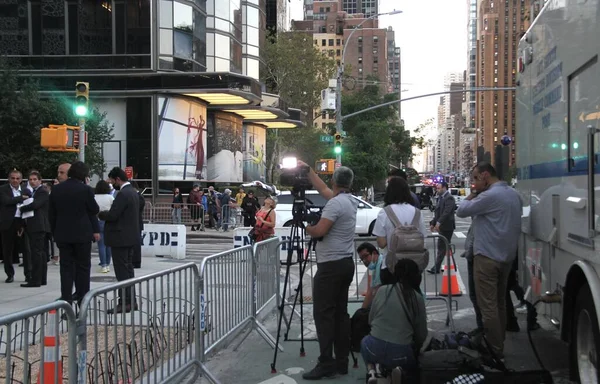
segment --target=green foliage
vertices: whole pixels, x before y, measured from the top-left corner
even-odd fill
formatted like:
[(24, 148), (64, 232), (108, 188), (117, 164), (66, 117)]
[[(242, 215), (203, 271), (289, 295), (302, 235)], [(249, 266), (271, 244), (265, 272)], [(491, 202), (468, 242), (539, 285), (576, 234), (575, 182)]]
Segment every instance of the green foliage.
[(320, 143), (320, 135), (326, 133), (314, 127), (314, 109), (319, 108), (321, 91), (328, 86), (328, 80), (335, 76), (336, 66), (335, 61), (322, 53), (314, 46), (312, 36), (301, 32), (288, 32), (269, 36), (264, 47), (264, 62), (261, 74), (269, 92), (277, 94), (291, 107), (298, 108), (307, 113), (304, 121), (307, 128), (291, 129), (269, 130), (267, 137), (267, 180), (272, 183), (276, 177), (276, 166), (284, 154), (292, 154), (310, 164), (323, 157), (328, 149), (327, 143)]
[[(25, 173), (33, 169), (39, 170), (44, 178), (55, 178), (57, 166), (61, 163), (77, 160), (77, 153), (49, 152), (40, 147), (40, 129), (51, 124), (58, 124), (77, 125), (77, 118), (74, 114), (72, 106), (74, 101), (69, 98), (42, 98), (39, 93), (38, 85), (33, 81), (18, 76), (17, 71), (6, 69), (0, 62), (0, 148), (0, 178), (4, 178), (9, 171), (16, 168)], [(105, 120), (106, 113), (101, 113), (97, 109), (92, 111), (86, 125), (89, 140), (86, 149), (86, 162), (90, 167), (93, 174), (101, 175), (104, 170), (104, 163), (101, 151), (101, 142), (112, 139), (112, 128)]]
[[(405, 164), (413, 158), (412, 150), (414, 146), (424, 146), (423, 138), (419, 136), (411, 136), (398, 117), (398, 105), (391, 105), (372, 110), (350, 118), (346, 119), (343, 126), (348, 136), (344, 142), (344, 152), (341, 163), (352, 168), (355, 174), (354, 190), (358, 190), (375, 184), (385, 178), (389, 169), (390, 165), (406, 168)], [(382, 95), (376, 80), (371, 77), (372, 83), (355, 92), (344, 94), (342, 102), (342, 114), (346, 115), (398, 99), (398, 94), (390, 94)], [(432, 118), (416, 128), (415, 133), (420, 134), (424, 128), (433, 123)]]

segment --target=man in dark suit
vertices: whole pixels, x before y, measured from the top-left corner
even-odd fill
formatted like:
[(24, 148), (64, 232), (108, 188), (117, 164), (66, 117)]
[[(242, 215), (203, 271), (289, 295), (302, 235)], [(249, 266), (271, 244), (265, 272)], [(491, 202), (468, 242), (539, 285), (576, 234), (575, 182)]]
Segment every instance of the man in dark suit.
[(89, 168), (82, 162), (78, 161), (72, 164), (68, 171), (68, 179), (54, 186), (49, 199), (49, 220), (54, 239), (60, 251), (61, 299), (71, 303), (73, 299), (72, 289), (74, 282), (77, 294), (77, 301), (81, 301), (90, 289), (91, 249), (92, 240), (98, 241), (100, 237), (99, 223), (97, 216), (99, 209), (94, 197), (94, 190), (84, 182), (89, 174)]
[[(140, 244), (139, 213), (139, 198), (138, 193), (129, 182), (126, 174), (122, 169), (115, 167), (109, 173), (108, 177), (115, 188), (119, 190), (109, 211), (100, 212), (98, 217), (105, 221), (104, 236), (105, 244), (111, 247), (115, 274), (118, 281), (126, 280), (134, 277), (134, 268), (133, 263), (134, 247)], [(130, 287), (119, 291), (119, 301), (116, 307), (108, 310), (108, 314), (128, 312), (139, 309), (135, 297), (135, 287)]]
[[(430, 223), (430, 228), (432, 232), (437, 232), (447, 240), (450, 245), (454, 229), (456, 228), (454, 215), (456, 207), (455, 199), (448, 190), (448, 185), (446, 182), (442, 182), (437, 185), (438, 199), (433, 220)], [(438, 241), (438, 250), (435, 265), (427, 271), (432, 274), (436, 274), (439, 273), (445, 256), (447, 252), (446, 245), (443, 241)]]
[(29, 282), (25, 284), (21, 284), (21, 287), (39, 287), (47, 284), (47, 259), (45, 253), (45, 246), (46, 234), (51, 231), (48, 217), (49, 195), (48, 191), (42, 184), (42, 179), (41, 174), (37, 171), (31, 171), (29, 175), (29, 184), (32, 189), (32, 194), (33, 202), (20, 208), (24, 217), (26, 212), (33, 212), (33, 216), (25, 218), (25, 229), (30, 245), (31, 278)]
[(0, 234), (2, 241), (2, 253), (4, 256), (4, 269), (7, 276), (6, 283), (13, 283), (15, 271), (13, 265), (13, 255), (19, 243), (19, 239), (18, 232), (22, 229), (23, 223), (21, 217), (21, 212), (17, 209), (17, 205), (20, 204), (29, 197), (30, 193), (26, 188), (21, 188), (22, 175), (20, 171), (14, 170), (9, 174), (9, 183), (0, 187)]

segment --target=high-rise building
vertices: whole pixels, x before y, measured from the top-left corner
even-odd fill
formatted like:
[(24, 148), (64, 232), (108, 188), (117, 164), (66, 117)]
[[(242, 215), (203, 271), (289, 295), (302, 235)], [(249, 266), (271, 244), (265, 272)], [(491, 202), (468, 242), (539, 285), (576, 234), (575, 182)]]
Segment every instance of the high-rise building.
[(289, 108), (277, 96), (264, 93), (259, 78), (261, 45), (265, 43), (266, 17), (265, 3), (252, 0), (206, 1), (153, 0), (137, 1), (84, 1), (45, 0), (41, 1), (0, 1), (0, 56), (9, 56), (8, 65), (22, 68), (18, 75), (39, 80), (42, 94), (74, 99), (76, 82), (82, 81), (90, 83), (90, 107), (106, 113), (106, 118), (114, 127), (112, 140), (100, 143), (106, 164), (134, 167), (135, 179), (153, 180), (143, 187), (152, 187), (153, 191), (172, 189), (175, 183), (184, 190), (196, 182), (218, 182), (231, 183), (265, 178), (264, 158), (267, 129), (300, 126), (300, 111)]
[[(517, 46), (520, 38), (530, 24), (529, 15), (531, 7), (531, 0), (479, 0), (477, 14), (478, 30), (476, 87), (515, 87), (518, 67)], [(496, 156), (496, 150), (503, 136), (515, 137), (515, 91), (500, 91), (498, 92), (480, 92), (476, 97), (476, 120), (478, 153), (483, 154), (484, 158), (478, 160), (486, 159), (499, 166)], [(508, 158), (502, 157), (501, 163), (504, 169), (515, 163), (515, 146), (513, 141), (508, 148)]]
[[(362, 14), (366, 17), (370, 17), (379, 13), (379, 7), (378, 0), (336, 0), (334, 1), (340, 5), (339, 9), (349, 14)], [(312, 20), (316, 12), (315, 9), (315, 4), (324, 2), (319, 0), (304, 0), (304, 20)]]
[[(344, 63), (350, 65), (351, 71), (345, 73), (346, 79), (344, 86), (346, 90), (358, 89), (367, 84), (374, 83), (368, 78), (377, 78), (376, 84), (380, 86), (382, 93), (388, 93), (393, 77), (389, 72), (388, 49), (388, 36), (393, 30), (378, 28), (378, 19), (365, 20), (362, 14), (354, 15), (341, 11), (341, 2), (337, 0), (330, 1), (315, 1), (312, 5), (312, 16), (300, 21), (293, 21), (293, 30), (312, 34), (315, 46), (330, 57), (335, 59), (337, 64), (341, 64), (344, 48), (346, 49)], [(324, 128), (329, 124), (335, 123), (335, 114), (315, 110), (315, 125)], [(360, 29), (355, 30), (356, 25), (363, 23)]]
[[(468, 89), (475, 88), (477, 84), (476, 80), (477, 64), (477, 0), (467, 0), (468, 8), (467, 45), (468, 54), (467, 67), (467, 75), (465, 79), (466, 85)], [(468, 105), (466, 120), (466, 128), (473, 130), (476, 128), (476, 100), (477, 94), (474, 92), (470, 92), (465, 95)]]
[(401, 92), (401, 52), (400, 47), (396, 47), (395, 37), (395, 33), (391, 26), (388, 29), (386, 34), (387, 38), (387, 47), (388, 69), (388, 79), (390, 87), (388, 91), (397, 93)]
[(291, 27), (291, 17), (290, 2), (287, 0), (266, 0), (266, 25), (268, 30), (274, 32), (279, 32), (288, 31)]

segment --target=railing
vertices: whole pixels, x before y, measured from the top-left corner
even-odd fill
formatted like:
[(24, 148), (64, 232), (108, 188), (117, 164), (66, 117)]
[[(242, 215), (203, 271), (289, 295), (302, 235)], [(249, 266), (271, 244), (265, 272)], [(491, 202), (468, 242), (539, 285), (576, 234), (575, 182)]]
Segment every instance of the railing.
[(217, 218), (210, 218), (211, 213), (207, 210), (203, 209), (203, 206), (195, 204), (178, 204), (182, 208), (175, 209), (172, 203), (156, 203), (153, 205), (147, 202), (143, 213), (143, 218), (144, 222), (152, 224), (181, 224), (185, 225), (198, 226), (203, 229), (205, 228), (205, 223), (209, 222), (212, 226), (217, 224), (218, 218), (226, 218), (226, 222), (221, 222), (221, 227), (225, 223), (229, 229), (233, 229), (239, 226), (243, 223), (242, 211), (235, 207), (222, 207), (217, 214)]
[[(40, 375), (48, 377), (48, 372), (44, 372), (47, 356), (54, 360), (54, 382), (87, 383), (179, 382), (185, 379), (192, 384), (202, 375), (215, 384), (220, 383), (205, 366), (207, 355), (228, 344), (236, 337), (240, 345), (252, 331), (256, 331), (273, 349), (276, 345), (275, 339), (260, 321), (260, 315), (270, 313), (269, 309), (292, 305), (292, 312), (286, 322), (288, 334), (298, 296), (303, 297), (302, 303), (312, 303), (312, 273), (317, 261), (314, 253), (305, 247), (292, 255), (303, 263), (311, 282), (297, 281), (293, 283), (303, 288), (286, 297), (281, 294), (281, 265), (292, 268), (279, 259), (279, 250), (282, 244), (278, 238), (272, 238), (252, 245), (234, 249), (204, 258), (201, 264), (189, 263), (145, 276), (131, 279), (91, 290), (84, 298), (77, 319), (71, 306), (62, 300), (28, 310), (0, 317), (0, 375), (7, 383), (30, 383)], [(355, 280), (349, 294), (350, 302), (360, 302), (367, 289), (358, 269), (367, 268), (355, 254)], [(451, 273), (448, 269), (448, 296), (441, 296), (436, 292), (428, 292), (425, 278), (423, 289), (427, 300), (444, 300), (451, 330), (455, 331), (452, 315)], [(50, 348), (42, 342), (49, 333), (60, 341)], [(62, 373), (62, 358), (59, 343), (66, 355), (68, 367), (66, 374)], [(374, 242), (375, 238), (359, 237), (354, 240), (355, 250), (359, 242)], [(441, 235), (430, 235), (431, 239), (447, 242)], [(46, 331), (50, 312), (55, 320)], [(294, 292), (290, 281), (285, 281), (283, 286)], [(246, 327), (247, 334), (238, 338)], [(294, 304), (288, 303), (286, 299), (294, 299)]]
[[(0, 352), (2, 356), (0, 360), (0, 377), (6, 384), (17, 383), (29, 383), (38, 381), (38, 376), (54, 378), (54, 383), (62, 382), (63, 378), (68, 379), (68, 383), (75, 383), (77, 378), (77, 364), (76, 317), (73, 309), (66, 301), (57, 301), (40, 306), (0, 317)], [(54, 338), (53, 346), (46, 346), (45, 340), (48, 336)], [(63, 374), (63, 357), (67, 357), (67, 368), (66, 375)], [(51, 372), (47, 372), (48, 368)]]

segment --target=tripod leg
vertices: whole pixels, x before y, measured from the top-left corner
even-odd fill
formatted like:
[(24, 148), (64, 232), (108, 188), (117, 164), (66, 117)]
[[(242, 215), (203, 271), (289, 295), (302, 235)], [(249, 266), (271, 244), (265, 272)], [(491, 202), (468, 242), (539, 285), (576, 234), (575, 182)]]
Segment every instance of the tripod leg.
[(282, 297), (279, 309), (279, 314), (277, 330), (275, 346), (273, 361), (271, 365), (271, 372), (276, 374), (276, 364), (279, 347), (279, 343), (281, 331), (282, 322), (284, 313), (285, 305), (285, 299), (289, 282), (291, 266), (291, 256), (292, 252), (288, 250), (288, 262), (286, 266), (286, 271), (284, 280), (284, 284), (282, 292)]
[(303, 278), (305, 271), (308, 259), (307, 255), (302, 261), (304, 262), (299, 263), (300, 269), (300, 281), (299, 285), (300, 295), (300, 315), (301, 337), (301, 341), (300, 356), (303, 357), (305, 356), (304, 341), (304, 337), (303, 314), (304, 303), (303, 288)]
[[(286, 323), (286, 332), (284, 335), (284, 340), (288, 340), (289, 333), (291, 326), (298, 298), (299, 287), (295, 287), (295, 294), (291, 312), (289, 318)], [(293, 253), (293, 246), (292, 241), (297, 236), (298, 229), (294, 223), (291, 230), (290, 242), (290, 246), (288, 250), (289, 253)], [(288, 256), (288, 261), (291, 261), (291, 256)], [(300, 280), (303, 278), (300, 276)]]

